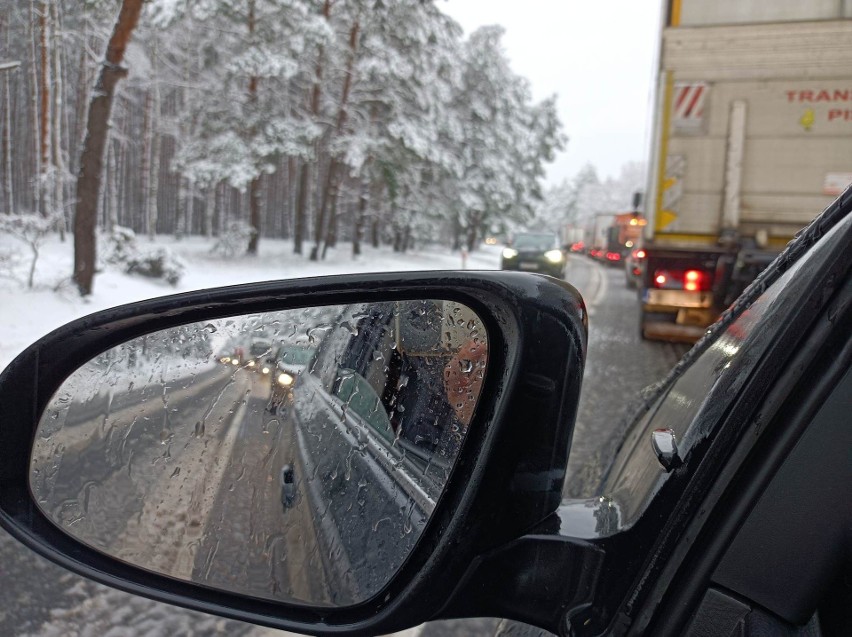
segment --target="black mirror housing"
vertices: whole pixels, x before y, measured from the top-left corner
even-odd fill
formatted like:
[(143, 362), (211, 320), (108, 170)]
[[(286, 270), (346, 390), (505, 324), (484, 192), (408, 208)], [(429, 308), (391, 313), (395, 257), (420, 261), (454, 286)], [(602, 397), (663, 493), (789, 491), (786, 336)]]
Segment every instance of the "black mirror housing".
[[(272, 627), (314, 634), (374, 634), (391, 632), (444, 616), (457, 616), (471, 590), (460, 584), (482, 555), (497, 555), (545, 521), (559, 507), (586, 353), (587, 317), (581, 296), (566, 282), (534, 274), (502, 272), (432, 273), (352, 275), (250, 284), (169, 296), (109, 309), (72, 322), (44, 337), (19, 355), (0, 376), (0, 525), (29, 548), (68, 569), (105, 584), (160, 601)], [(489, 360), (479, 404), (446, 487), (417, 546), (384, 589), (365, 602), (349, 607), (323, 608), (270, 601), (217, 590), (150, 572), (109, 557), (71, 538), (51, 522), (34, 502), (29, 485), (29, 461), (37, 426), (50, 399), (66, 378), (93, 357), (130, 339), (178, 325), (248, 313), (347, 303), (362, 303), (437, 298), (463, 302), (481, 317), (489, 337)], [(490, 599), (491, 609), (518, 616), (511, 600)]]

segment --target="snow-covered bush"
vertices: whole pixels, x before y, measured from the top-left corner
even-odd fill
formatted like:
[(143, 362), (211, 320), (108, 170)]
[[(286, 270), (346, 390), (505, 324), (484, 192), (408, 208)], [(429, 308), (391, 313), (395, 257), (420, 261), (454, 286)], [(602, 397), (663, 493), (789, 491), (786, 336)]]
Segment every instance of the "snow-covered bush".
[(120, 226), (115, 226), (109, 234), (105, 234), (101, 240), (103, 259), (106, 263), (116, 265), (126, 265), (131, 258), (136, 256), (139, 252), (135, 233), (131, 229)]
[(57, 225), (58, 217), (54, 216), (43, 217), (38, 215), (5, 215), (0, 215), (0, 234), (7, 234), (12, 236), (28, 246), (32, 255), (27, 281), (27, 286), (32, 289), (36, 265), (41, 247), (48, 235)]
[(135, 233), (130, 228), (115, 226), (112, 231), (101, 236), (99, 243), (102, 247), (100, 251), (102, 263), (119, 267), (126, 273), (139, 275), (164, 280), (174, 286), (178, 284), (185, 270), (185, 264), (166, 247), (140, 247)]
[(227, 258), (232, 258), (245, 251), (250, 239), (257, 231), (254, 227), (243, 221), (235, 221), (229, 223), (214, 245), (211, 250), (214, 253)]
[(125, 272), (164, 280), (173, 286), (177, 285), (185, 270), (185, 264), (166, 247), (160, 247), (137, 252), (128, 257), (125, 263)]

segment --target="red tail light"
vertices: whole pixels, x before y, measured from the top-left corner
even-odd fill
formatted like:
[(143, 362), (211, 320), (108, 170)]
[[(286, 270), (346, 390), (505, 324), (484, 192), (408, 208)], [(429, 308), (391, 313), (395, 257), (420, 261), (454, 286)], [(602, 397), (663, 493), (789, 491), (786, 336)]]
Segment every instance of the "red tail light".
[(711, 277), (709, 273), (700, 270), (692, 269), (683, 271), (673, 270), (655, 270), (653, 282), (655, 287), (669, 289), (682, 289), (686, 291), (705, 291), (711, 289)]
[(614, 252), (607, 252), (606, 255), (607, 260), (612, 261), (620, 261), (621, 257), (620, 253)]
[(696, 270), (687, 270), (684, 274), (684, 281), (683, 286), (686, 291), (698, 291), (702, 289), (702, 284), (706, 276), (703, 272)]

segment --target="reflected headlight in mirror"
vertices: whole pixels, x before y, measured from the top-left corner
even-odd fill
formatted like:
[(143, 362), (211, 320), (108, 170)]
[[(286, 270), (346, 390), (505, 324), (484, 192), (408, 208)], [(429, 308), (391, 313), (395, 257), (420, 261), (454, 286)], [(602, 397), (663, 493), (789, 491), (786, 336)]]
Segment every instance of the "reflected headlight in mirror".
[(262, 374), (269, 374), (270, 370), (268, 367), (263, 367), (261, 371), (262, 371)]
[(235, 366), (238, 366), (239, 364), (239, 359), (235, 358), (233, 359), (231, 359), (231, 363)]
[(504, 248), (502, 252), (502, 256), (506, 259), (510, 259), (514, 258), (518, 255), (518, 251), (512, 248)]
[(221, 358), (220, 361), (225, 364), (229, 363), (231, 359), (227, 356), (225, 356)]
[(564, 257), (562, 251), (558, 249), (554, 249), (546, 252), (544, 254), (545, 259), (552, 263), (559, 263), (563, 261)]
[(288, 387), (292, 385), (294, 381), (294, 377), (289, 374), (283, 371), (277, 378), (277, 382), (284, 387)]
[(248, 367), (255, 367), (255, 361), (253, 360), (249, 360), (247, 364)]

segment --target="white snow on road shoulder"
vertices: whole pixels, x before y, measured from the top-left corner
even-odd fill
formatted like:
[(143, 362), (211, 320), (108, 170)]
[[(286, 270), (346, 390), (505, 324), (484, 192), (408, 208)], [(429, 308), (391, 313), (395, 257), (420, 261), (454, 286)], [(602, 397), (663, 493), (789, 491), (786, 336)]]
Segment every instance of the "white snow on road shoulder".
[[(294, 255), (290, 241), (267, 239), (261, 240), (259, 256), (225, 259), (209, 252), (213, 241), (194, 236), (178, 242), (169, 237), (158, 237), (156, 245), (167, 246), (186, 263), (186, 272), (177, 287), (139, 276), (123, 274), (116, 266), (108, 266), (95, 277), (93, 296), (82, 300), (69, 281), (72, 265), (72, 242), (61, 243), (57, 237), (51, 237), (43, 247), (38, 262), (34, 290), (29, 290), (18, 280), (0, 277), (0, 371), (28, 345), (49, 332), (72, 320), (109, 307), (179, 292), (252, 282), (352, 273), (462, 269), (461, 254), (439, 247), (426, 248), (395, 254), (389, 247), (373, 248), (366, 245), (360, 258), (352, 259), (351, 244), (341, 243), (337, 249), (330, 250), (326, 261), (311, 262), (304, 256)], [(499, 247), (484, 245), (467, 258), (467, 269), (496, 269), (499, 265)], [(139, 241), (143, 247), (148, 241), (140, 236)], [(311, 244), (305, 244), (306, 253)]]

